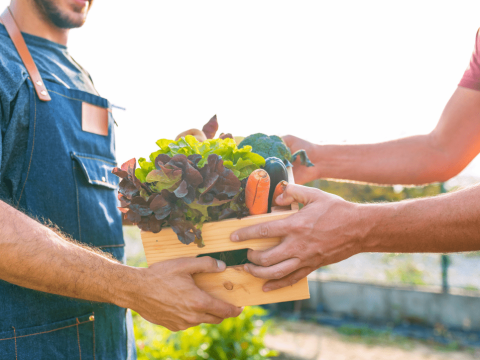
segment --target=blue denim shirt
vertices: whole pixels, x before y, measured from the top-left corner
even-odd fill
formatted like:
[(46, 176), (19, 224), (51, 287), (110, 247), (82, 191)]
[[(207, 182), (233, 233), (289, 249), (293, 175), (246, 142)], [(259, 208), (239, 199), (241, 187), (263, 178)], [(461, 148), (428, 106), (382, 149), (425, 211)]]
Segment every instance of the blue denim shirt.
[[(29, 129), (29, 89), (26, 80), (28, 75), (18, 54), (6, 31), (4, 26), (0, 23), (0, 138), (0, 199), (11, 202), (13, 194), (17, 192), (21, 179), (21, 175), (24, 170)], [(52, 81), (72, 89), (76, 89), (98, 95), (89, 74), (71, 57), (66, 46), (35, 36), (23, 33), (24, 38), (27, 45), (43, 79)]]

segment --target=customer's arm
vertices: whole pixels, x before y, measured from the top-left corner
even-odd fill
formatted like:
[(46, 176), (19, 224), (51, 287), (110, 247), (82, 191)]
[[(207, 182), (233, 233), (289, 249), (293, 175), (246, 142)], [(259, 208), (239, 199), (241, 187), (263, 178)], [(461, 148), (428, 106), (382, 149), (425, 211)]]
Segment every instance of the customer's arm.
[[(302, 184), (315, 179), (322, 178), (343, 179), (382, 184), (422, 184), (440, 181), (445, 181), (458, 174), (480, 151), (480, 91), (458, 87), (447, 104), (435, 129), (430, 134), (413, 136), (383, 143), (359, 145), (316, 145), (293, 136), (287, 136), (283, 138), (291, 150), (306, 149), (309, 156), (316, 166), (309, 168), (299, 165), (294, 167), (294, 171), (296, 182)], [(385, 126), (397, 126), (402, 124), (390, 124), (386, 118)]]
[(134, 309), (151, 322), (162, 325), (172, 330), (181, 330), (204, 322), (219, 323), (222, 319), (238, 315), (242, 310), (214, 298), (197, 288), (191, 274), (202, 272), (219, 272), (225, 270), (225, 264), (208, 257), (196, 259), (178, 259), (155, 264), (149, 268), (136, 268), (123, 265), (101, 252), (67, 240), (58, 234), (0, 200), (0, 279), (24, 287), (54, 294), (94, 301), (111, 303)]
[(335, 263), (361, 252), (394, 252), (398, 253), (431, 252), (441, 253), (480, 250), (480, 186), (475, 186), (441, 196), (384, 204), (355, 204), (316, 189), (295, 185), (288, 185), (285, 193), (277, 198), (276, 202), (280, 205), (288, 205), (295, 200), (306, 205), (298, 212), (286, 219), (245, 228), (232, 234), (232, 241), (241, 241), (257, 238), (282, 237), (282, 243), (266, 251), (248, 251), (248, 258), (253, 264), (244, 265), (246, 270), (256, 276), (273, 280), (264, 285), (264, 290), (271, 290), (290, 285), (294, 283), (320, 267)]

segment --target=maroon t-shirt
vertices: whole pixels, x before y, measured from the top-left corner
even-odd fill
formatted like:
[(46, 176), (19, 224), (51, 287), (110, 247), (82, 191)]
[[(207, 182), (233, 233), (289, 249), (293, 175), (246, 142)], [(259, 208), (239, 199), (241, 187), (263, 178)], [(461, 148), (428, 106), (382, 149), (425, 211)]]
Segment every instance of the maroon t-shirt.
[(459, 86), (476, 90), (480, 90), (480, 32), (480, 28), (477, 33), (474, 51), (471, 58), (470, 63), (463, 76), (459, 84)]

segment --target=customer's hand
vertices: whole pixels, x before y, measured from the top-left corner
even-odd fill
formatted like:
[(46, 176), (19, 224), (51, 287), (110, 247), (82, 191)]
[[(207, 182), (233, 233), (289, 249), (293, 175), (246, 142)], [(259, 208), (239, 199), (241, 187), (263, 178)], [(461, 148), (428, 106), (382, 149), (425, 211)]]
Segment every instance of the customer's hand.
[(200, 142), (207, 140), (207, 138), (205, 134), (202, 130), (196, 129), (190, 129), (185, 131), (184, 131), (176, 136), (175, 141), (178, 141), (179, 139), (188, 135), (192, 135), (193, 136)]
[(139, 293), (135, 303), (131, 308), (139, 313), (142, 317), (151, 322), (165, 327), (173, 331), (183, 330), (202, 323), (219, 324), (223, 319), (237, 316), (241, 313), (242, 309), (214, 298), (195, 285), (192, 275), (198, 273), (216, 273), (224, 271), (226, 267), (225, 263), (216, 260), (210, 257), (202, 257), (200, 258), (184, 258), (155, 263), (147, 269), (142, 269), (142, 283), (138, 285), (144, 290)]
[(305, 150), (310, 160), (315, 166), (311, 167), (308, 167), (300, 165), (300, 157), (295, 160), (293, 170), (296, 184), (304, 184), (310, 181), (317, 179), (321, 177), (321, 170), (319, 166), (319, 161), (320, 161), (317, 149), (318, 149), (318, 145), (312, 143), (297, 137), (291, 135), (283, 136), (283, 139), (286, 144), (291, 150), (292, 154), (298, 150)]
[(242, 241), (250, 239), (282, 237), (282, 242), (275, 247), (264, 251), (248, 250), (248, 258), (253, 264), (243, 265), (246, 271), (259, 278), (272, 279), (264, 285), (263, 290), (268, 291), (291, 285), (295, 283), (320, 267), (341, 261), (361, 251), (360, 241), (363, 229), (359, 209), (360, 205), (348, 202), (337, 196), (329, 194), (313, 188), (289, 184), (286, 189), (285, 193), (276, 199), (277, 204), (284, 206), (296, 201), (305, 205), (299, 212), (285, 219), (261, 224), (238, 230), (231, 235), (231, 241)]

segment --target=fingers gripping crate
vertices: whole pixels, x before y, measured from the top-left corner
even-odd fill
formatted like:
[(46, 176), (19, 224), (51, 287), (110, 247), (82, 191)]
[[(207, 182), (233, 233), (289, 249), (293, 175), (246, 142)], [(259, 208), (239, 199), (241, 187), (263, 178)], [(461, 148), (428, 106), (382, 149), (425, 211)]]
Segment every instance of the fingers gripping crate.
[[(281, 237), (252, 239), (242, 242), (230, 242), (230, 235), (238, 229), (271, 221), (282, 220), (299, 211), (298, 203), (294, 203), (289, 207), (274, 207), (271, 213), (247, 217), (240, 219), (231, 219), (215, 222), (205, 223), (202, 228), (202, 232), (205, 246), (199, 249), (195, 243), (187, 245), (181, 244), (171, 228), (164, 228), (160, 233), (142, 232), (142, 240), (148, 265), (159, 262), (184, 257), (194, 257), (203, 254), (245, 249), (266, 250), (281, 243)], [(217, 298), (238, 306), (256, 305), (306, 299), (310, 298), (307, 277), (302, 279), (292, 286), (267, 292), (263, 292), (262, 288), (267, 280), (257, 278), (243, 270), (243, 265), (227, 267), (223, 273), (200, 273), (193, 276), (195, 282), (199, 288)], [(289, 167), (289, 182), (293, 184), (293, 174)]]

